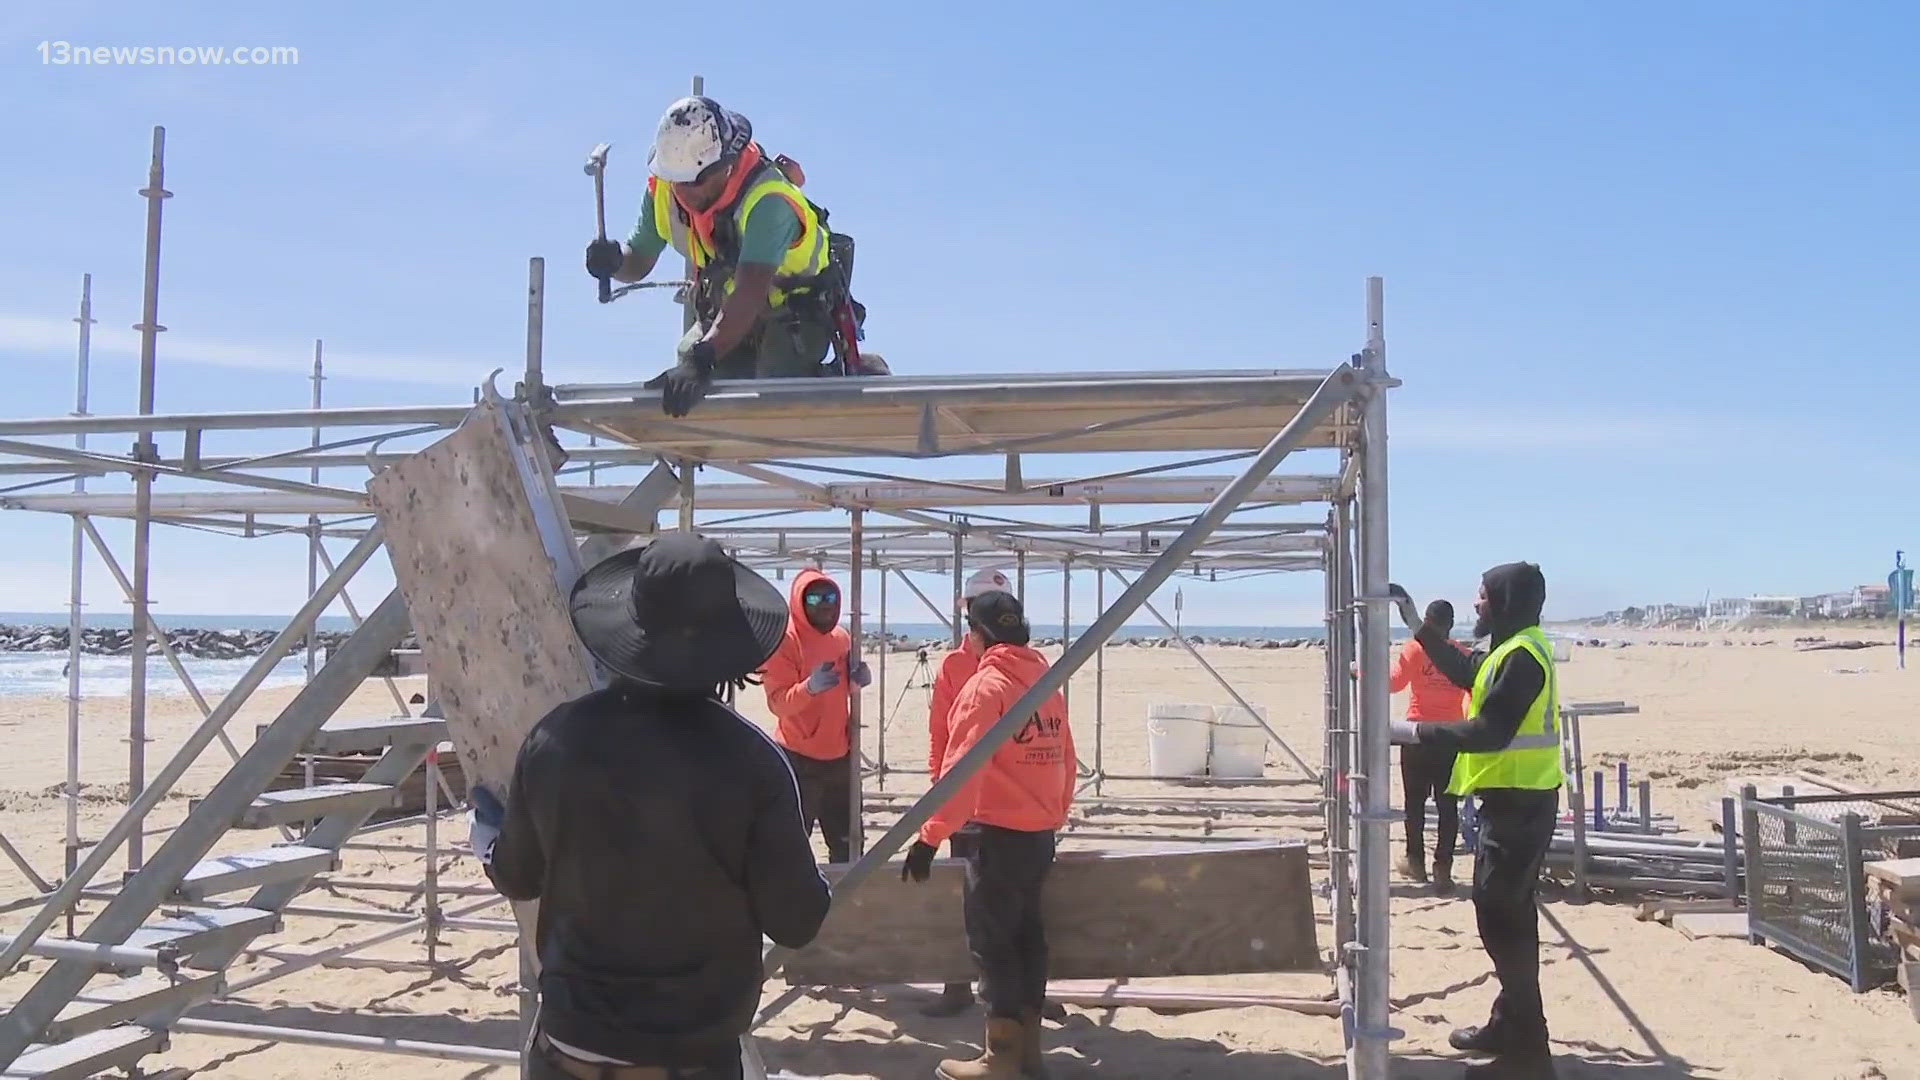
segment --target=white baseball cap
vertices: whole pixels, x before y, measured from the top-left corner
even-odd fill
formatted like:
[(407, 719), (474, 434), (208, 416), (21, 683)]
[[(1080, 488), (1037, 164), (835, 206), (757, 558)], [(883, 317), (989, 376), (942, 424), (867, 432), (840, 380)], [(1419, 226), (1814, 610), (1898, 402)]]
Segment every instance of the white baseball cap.
[(967, 580), (962, 593), (962, 602), (970, 601), (986, 593), (998, 591), (1012, 594), (1013, 588), (1012, 583), (1002, 571), (995, 569), (983, 569), (975, 573)]

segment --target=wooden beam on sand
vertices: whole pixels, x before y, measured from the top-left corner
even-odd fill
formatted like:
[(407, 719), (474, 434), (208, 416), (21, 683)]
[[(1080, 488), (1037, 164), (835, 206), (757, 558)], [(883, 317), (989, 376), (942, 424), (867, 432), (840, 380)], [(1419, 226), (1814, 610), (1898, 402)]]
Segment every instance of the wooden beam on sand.
[[(1068, 980), (1320, 970), (1307, 851), (1303, 842), (1172, 847), (1142, 852), (1062, 852), (1049, 876), (1044, 905), (1052, 976)], [(872, 876), (856, 894), (835, 903), (817, 940), (786, 963), (782, 977), (796, 985), (866, 986), (922, 982), (962, 982), (977, 974), (965, 945), (961, 898), (963, 863), (941, 859), (926, 884), (903, 882), (894, 874)], [(830, 879), (844, 868), (827, 867)]]

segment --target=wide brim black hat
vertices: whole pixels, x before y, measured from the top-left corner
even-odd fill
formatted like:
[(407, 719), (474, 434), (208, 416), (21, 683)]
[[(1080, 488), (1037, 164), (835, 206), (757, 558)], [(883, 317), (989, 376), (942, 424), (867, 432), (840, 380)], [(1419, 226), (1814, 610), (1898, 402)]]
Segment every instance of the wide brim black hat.
[(705, 690), (740, 679), (760, 669), (780, 645), (790, 618), (786, 602), (778, 587), (725, 553), (718, 543), (690, 533), (675, 531), (641, 547), (619, 552), (586, 571), (572, 589), (568, 612), (583, 646), (610, 671), (633, 680), (665, 688)]

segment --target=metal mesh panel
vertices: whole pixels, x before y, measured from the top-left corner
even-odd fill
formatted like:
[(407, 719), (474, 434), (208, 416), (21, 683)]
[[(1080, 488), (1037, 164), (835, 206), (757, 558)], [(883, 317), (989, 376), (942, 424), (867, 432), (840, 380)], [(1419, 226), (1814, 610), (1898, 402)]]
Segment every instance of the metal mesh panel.
[(1800, 817), (1768, 805), (1756, 804), (1757, 836), (1747, 852), (1752, 904), (1749, 921), (1754, 931), (1811, 961), (1845, 976), (1852, 971), (1853, 924), (1846, 879), (1843, 834), (1839, 826)]

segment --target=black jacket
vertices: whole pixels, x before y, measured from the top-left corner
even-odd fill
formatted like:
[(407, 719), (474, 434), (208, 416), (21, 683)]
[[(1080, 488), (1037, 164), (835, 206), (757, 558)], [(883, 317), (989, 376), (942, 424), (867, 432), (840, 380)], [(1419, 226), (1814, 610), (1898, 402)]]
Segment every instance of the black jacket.
[[(1490, 651), (1522, 630), (1538, 624), (1545, 603), (1545, 582), (1539, 568), (1525, 562), (1497, 566), (1482, 576), (1487, 604), (1474, 629), (1474, 637), (1488, 639), (1489, 647), (1464, 655), (1449, 645), (1447, 629), (1426, 623), (1415, 634), (1436, 668), (1456, 686), (1469, 692)], [(1490, 682), (1488, 692), (1477, 714), (1460, 723), (1415, 725), (1419, 743), (1465, 752), (1494, 752), (1505, 748), (1514, 737), (1526, 714), (1546, 684), (1547, 673), (1529, 651), (1519, 650), (1510, 653)]]
[(762, 988), (762, 934), (783, 946), (802, 947), (813, 939), (828, 912), (829, 888), (817, 868), (800, 811), (796, 781), (782, 752), (761, 730), (713, 698), (667, 697), (633, 684), (620, 684), (556, 707), (533, 728), (520, 749), (489, 875), (511, 900), (540, 900), (536, 934), (543, 1029), (568, 1045), (638, 1064), (670, 1064), (697, 1059), (749, 1030)]

